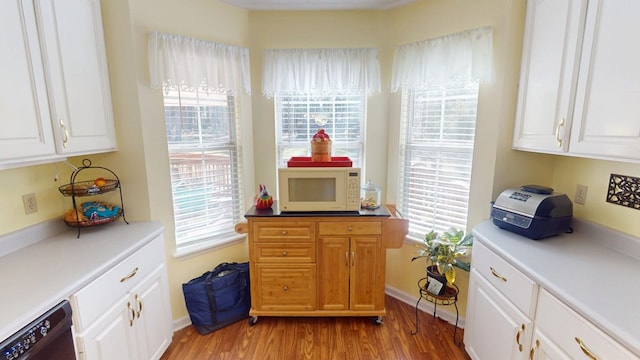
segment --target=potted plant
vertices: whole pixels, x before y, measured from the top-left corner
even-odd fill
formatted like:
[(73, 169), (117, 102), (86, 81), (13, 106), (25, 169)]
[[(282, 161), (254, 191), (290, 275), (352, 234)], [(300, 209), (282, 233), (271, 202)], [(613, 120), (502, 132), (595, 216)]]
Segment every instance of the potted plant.
[(462, 230), (452, 228), (441, 234), (433, 230), (426, 234), (422, 242), (417, 245), (418, 249), (412, 261), (423, 258), (426, 258), (428, 262), (427, 271), (427, 291), (437, 295), (441, 295), (445, 292), (447, 284), (453, 284), (455, 280), (456, 267), (469, 272), (471, 264), (460, 259), (467, 256), (473, 244), (473, 238), (472, 234), (467, 234)]

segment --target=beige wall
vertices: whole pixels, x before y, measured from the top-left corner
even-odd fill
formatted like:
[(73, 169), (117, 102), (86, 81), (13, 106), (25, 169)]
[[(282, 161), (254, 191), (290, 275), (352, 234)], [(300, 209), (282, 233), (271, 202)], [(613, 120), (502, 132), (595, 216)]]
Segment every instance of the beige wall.
[(584, 205), (574, 203), (574, 216), (582, 218), (632, 235), (640, 238), (640, 211), (606, 202), (610, 174), (617, 174), (640, 177), (640, 164), (625, 163), (621, 162), (592, 160), (580, 158), (560, 157), (555, 158), (554, 171), (553, 188), (568, 195), (573, 200), (577, 184), (588, 185), (587, 198)]
[(369, 11), (304, 12), (265, 12), (250, 12), (249, 23), (253, 97), (252, 104), (255, 149), (260, 149), (260, 154), (256, 153), (255, 173), (257, 183), (266, 184), (267, 188), (276, 189), (276, 153), (274, 107), (273, 99), (268, 99), (262, 95), (262, 58), (263, 50), (269, 48), (340, 48), (347, 47), (378, 48), (382, 75), (382, 93), (374, 95), (368, 99), (363, 176), (384, 187), (386, 180), (386, 153), (388, 114), (388, 93), (392, 55), (389, 44), (392, 27), (387, 23), (387, 12)]
[[(101, 160), (111, 164), (129, 177), (129, 181), (122, 181), (127, 203), (127, 212), (131, 208), (137, 209), (137, 220), (160, 220), (166, 227), (165, 235), (173, 318), (178, 319), (187, 315), (182, 292), (181, 284), (225, 261), (248, 261), (246, 242), (201, 254), (179, 259), (174, 258), (175, 246), (171, 192), (162, 95), (161, 89), (150, 89), (147, 60), (147, 33), (153, 31), (172, 33), (233, 45), (248, 47), (248, 18), (247, 11), (209, 0), (172, 1), (168, 0), (111, 0), (103, 2), (103, 14), (112, 82), (112, 90), (121, 151), (103, 156)], [(241, 112), (244, 120), (251, 118), (248, 97), (242, 96)], [(249, 179), (253, 178), (252, 168), (248, 175)]]
[[(382, 73), (382, 93), (369, 98), (365, 166), (366, 176), (382, 186), (387, 202), (395, 202), (395, 174), (400, 95), (388, 93), (394, 45), (431, 38), (466, 29), (488, 25), (494, 28), (495, 81), (481, 86), (471, 191), (469, 221), (470, 228), (488, 217), (490, 202), (505, 188), (530, 183), (549, 185), (573, 197), (576, 183), (589, 185), (589, 192), (586, 205), (574, 205), (576, 215), (640, 237), (640, 226), (637, 211), (604, 202), (609, 173), (640, 176), (640, 165), (544, 155), (513, 151), (511, 147), (524, 12), (524, 0), (418, 0), (415, 4), (389, 11), (292, 12), (251, 12), (228, 6), (214, 0), (103, 0), (103, 13), (119, 149), (116, 153), (88, 157), (97, 164), (111, 168), (121, 178), (128, 220), (155, 220), (164, 222), (173, 315), (176, 320), (186, 315), (180, 284), (224, 261), (246, 261), (248, 257), (246, 243), (179, 260), (173, 258), (174, 243), (169, 176), (161, 91), (149, 89), (146, 59), (146, 33), (150, 31), (171, 32), (250, 48), (253, 97), (242, 97), (243, 115), (253, 120), (253, 127), (245, 130), (247, 136), (253, 135), (254, 149), (244, 149), (250, 153), (255, 151), (256, 160), (249, 172), (247, 183), (262, 183), (275, 190), (275, 155), (273, 102), (261, 95), (261, 63), (263, 48), (298, 47), (375, 47), (379, 49)], [(60, 163), (0, 171), (0, 197), (5, 201), (0, 213), (0, 234), (5, 234), (61, 215), (70, 206), (70, 199), (60, 196), (57, 187), (68, 182), (71, 167)], [(409, 294), (417, 294), (416, 281), (423, 276), (423, 264), (409, 262), (414, 247), (407, 245), (401, 249), (388, 251), (387, 284)], [(37, 214), (23, 215), (21, 194), (35, 192), (40, 210)], [(467, 277), (464, 272), (458, 281), (461, 288), (466, 289)], [(246, 191), (249, 199), (255, 190), (251, 184)], [(82, 158), (73, 158), (69, 161), (78, 166)], [(463, 313), (465, 295), (463, 291), (460, 302)], [(53, 181), (57, 170), (61, 180)]]

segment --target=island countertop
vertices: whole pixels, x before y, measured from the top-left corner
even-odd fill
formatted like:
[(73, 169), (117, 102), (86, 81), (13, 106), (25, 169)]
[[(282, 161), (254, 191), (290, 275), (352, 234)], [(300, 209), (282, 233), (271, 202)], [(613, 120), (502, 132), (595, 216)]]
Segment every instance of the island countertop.
[(381, 206), (376, 209), (371, 210), (365, 209), (361, 209), (357, 211), (320, 211), (298, 212), (284, 212), (280, 210), (276, 201), (270, 209), (257, 209), (253, 205), (245, 214), (245, 218), (254, 217), (324, 217), (322, 216), (333, 217), (390, 217), (391, 215), (386, 206)]

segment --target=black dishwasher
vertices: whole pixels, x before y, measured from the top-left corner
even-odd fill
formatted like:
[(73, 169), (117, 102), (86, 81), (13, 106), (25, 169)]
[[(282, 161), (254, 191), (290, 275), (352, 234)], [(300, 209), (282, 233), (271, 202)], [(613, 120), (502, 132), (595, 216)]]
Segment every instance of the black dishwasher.
[(71, 327), (72, 326), (71, 309), (69, 302), (65, 300), (38, 317), (26, 326), (11, 336), (0, 343), (0, 359), (16, 360), (19, 359), (42, 360), (76, 360)]

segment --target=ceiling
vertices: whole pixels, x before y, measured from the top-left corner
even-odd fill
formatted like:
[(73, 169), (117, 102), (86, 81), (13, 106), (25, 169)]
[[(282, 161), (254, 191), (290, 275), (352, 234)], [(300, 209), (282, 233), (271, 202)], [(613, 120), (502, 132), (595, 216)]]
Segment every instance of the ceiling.
[(225, 3), (251, 10), (377, 10), (390, 9), (414, 2), (416, 0), (219, 0)]

